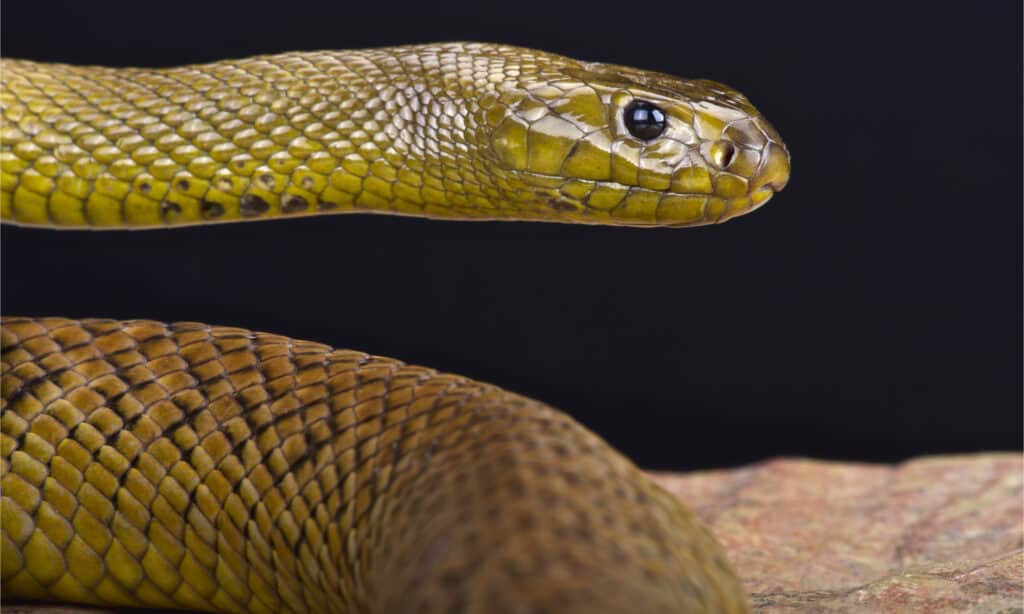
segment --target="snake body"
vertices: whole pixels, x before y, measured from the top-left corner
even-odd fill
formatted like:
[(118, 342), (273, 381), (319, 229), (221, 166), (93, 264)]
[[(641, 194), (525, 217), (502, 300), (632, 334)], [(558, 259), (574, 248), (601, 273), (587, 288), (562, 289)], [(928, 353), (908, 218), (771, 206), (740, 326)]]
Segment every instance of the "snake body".
[[(713, 540), (688, 511), (595, 435), (556, 409), (489, 385), (388, 359), (263, 333), (191, 323), (11, 317), (3, 320), (0, 517), (3, 596), (99, 604), (232, 611), (431, 612), (741, 612), (747, 609), (744, 591)], [(152, 227), (340, 212), (375, 212), (438, 218), (540, 220), (582, 223), (685, 226), (721, 221), (756, 209), (788, 181), (789, 156), (777, 133), (743, 96), (725, 86), (506, 46), (456, 43), (354, 51), (293, 53), (169, 69), (79, 67), (4, 59), (0, 92), (0, 217), (8, 223), (54, 227)], [(663, 120), (657, 137), (639, 138), (624, 117), (637, 101), (656, 106)]]

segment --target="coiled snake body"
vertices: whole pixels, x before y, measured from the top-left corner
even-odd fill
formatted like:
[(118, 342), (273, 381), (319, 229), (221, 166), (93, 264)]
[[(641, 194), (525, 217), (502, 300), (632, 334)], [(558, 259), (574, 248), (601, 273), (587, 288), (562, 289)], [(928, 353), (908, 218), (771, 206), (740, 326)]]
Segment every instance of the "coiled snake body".
[[(495, 387), (386, 359), (263, 333), (198, 324), (8, 317), (3, 321), (2, 430), (2, 596), (101, 604), (239, 611), (426, 612), (619, 612), (746, 611), (745, 594), (714, 541), (690, 513), (609, 446), (560, 411)], [(296, 53), (161, 70), (80, 67), (3, 60), (0, 215), (7, 223), (61, 227), (150, 227), (342, 212), (374, 212), (461, 219), (511, 219), (635, 225), (696, 225), (724, 220), (759, 207), (788, 180), (789, 156), (776, 133), (741, 95), (721, 85), (504, 46), (457, 43), (357, 51)]]

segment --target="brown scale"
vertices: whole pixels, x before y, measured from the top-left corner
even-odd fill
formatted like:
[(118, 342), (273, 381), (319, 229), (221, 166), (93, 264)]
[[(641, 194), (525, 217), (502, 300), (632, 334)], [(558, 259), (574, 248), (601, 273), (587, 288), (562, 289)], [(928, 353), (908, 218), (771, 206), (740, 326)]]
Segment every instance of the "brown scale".
[(192, 323), (5, 318), (2, 333), (2, 557), (3, 596), (110, 605), (170, 607), (230, 611), (431, 612), (746, 612), (744, 592), (710, 535), (689, 512), (608, 445), (560, 411), (493, 386), (388, 359), (264, 333)]

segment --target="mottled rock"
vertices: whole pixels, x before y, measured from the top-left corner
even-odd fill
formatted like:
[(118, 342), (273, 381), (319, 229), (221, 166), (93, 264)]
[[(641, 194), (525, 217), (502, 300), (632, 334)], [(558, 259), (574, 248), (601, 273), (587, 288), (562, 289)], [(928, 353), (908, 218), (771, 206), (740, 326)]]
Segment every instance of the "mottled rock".
[(692, 506), (713, 529), (749, 590), (755, 609), (768, 612), (1021, 612), (1024, 595), (1024, 518), (1021, 511), (1024, 492), (1024, 459), (1018, 454), (984, 454), (976, 455), (925, 457), (894, 466), (791, 459), (774, 460), (734, 470), (697, 472), (689, 474), (654, 474), (659, 483)]

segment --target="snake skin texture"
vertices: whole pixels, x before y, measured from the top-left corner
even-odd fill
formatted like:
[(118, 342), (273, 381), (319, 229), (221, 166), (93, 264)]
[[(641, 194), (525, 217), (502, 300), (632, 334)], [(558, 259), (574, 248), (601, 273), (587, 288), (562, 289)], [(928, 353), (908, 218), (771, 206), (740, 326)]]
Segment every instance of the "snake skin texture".
[(104, 604), (243, 611), (420, 612), (742, 612), (746, 607), (744, 592), (714, 541), (693, 515), (596, 436), (558, 410), (489, 385), (388, 359), (273, 335), (192, 323), (6, 318), (2, 329), (2, 581), (5, 595)]
[[(559, 411), (495, 387), (387, 359), (268, 334), (198, 324), (12, 317), (3, 320), (0, 492), (2, 597), (239, 612), (516, 613), (746, 612), (746, 594), (712, 538), (692, 514), (600, 439)], [(454, 219), (500, 219), (645, 226), (689, 226), (722, 221), (757, 209), (789, 180), (789, 154), (776, 132), (742, 95), (722, 85), (500, 45), (454, 43), (352, 51), (292, 53), (168, 69), (80, 67), (7, 59), (0, 61), (0, 222), (46, 227), (143, 228), (346, 212), (368, 212)], [(661, 130), (637, 134), (625, 118), (638, 103), (660, 110)]]
[[(519, 219), (631, 225), (697, 225), (729, 219), (764, 204), (788, 180), (789, 156), (777, 133), (739, 92), (709, 81), (692, 81), (631, 68), (583, 62), (539, 51), (484, 44), (455, 43), (358, 51), (294, 53), (162, 70), (80, 67), (4, 59), (0, 97), (4, 122), (0, 134), (0, 218), (20, 224), (74, 227), (142, 227), (358, 211), (463, 219)], [(664, 111), (669, 125), (660, 137), (647, 142), (633, 137), (623, 125), (623, 110), (634, 100), (653, 102)]]

